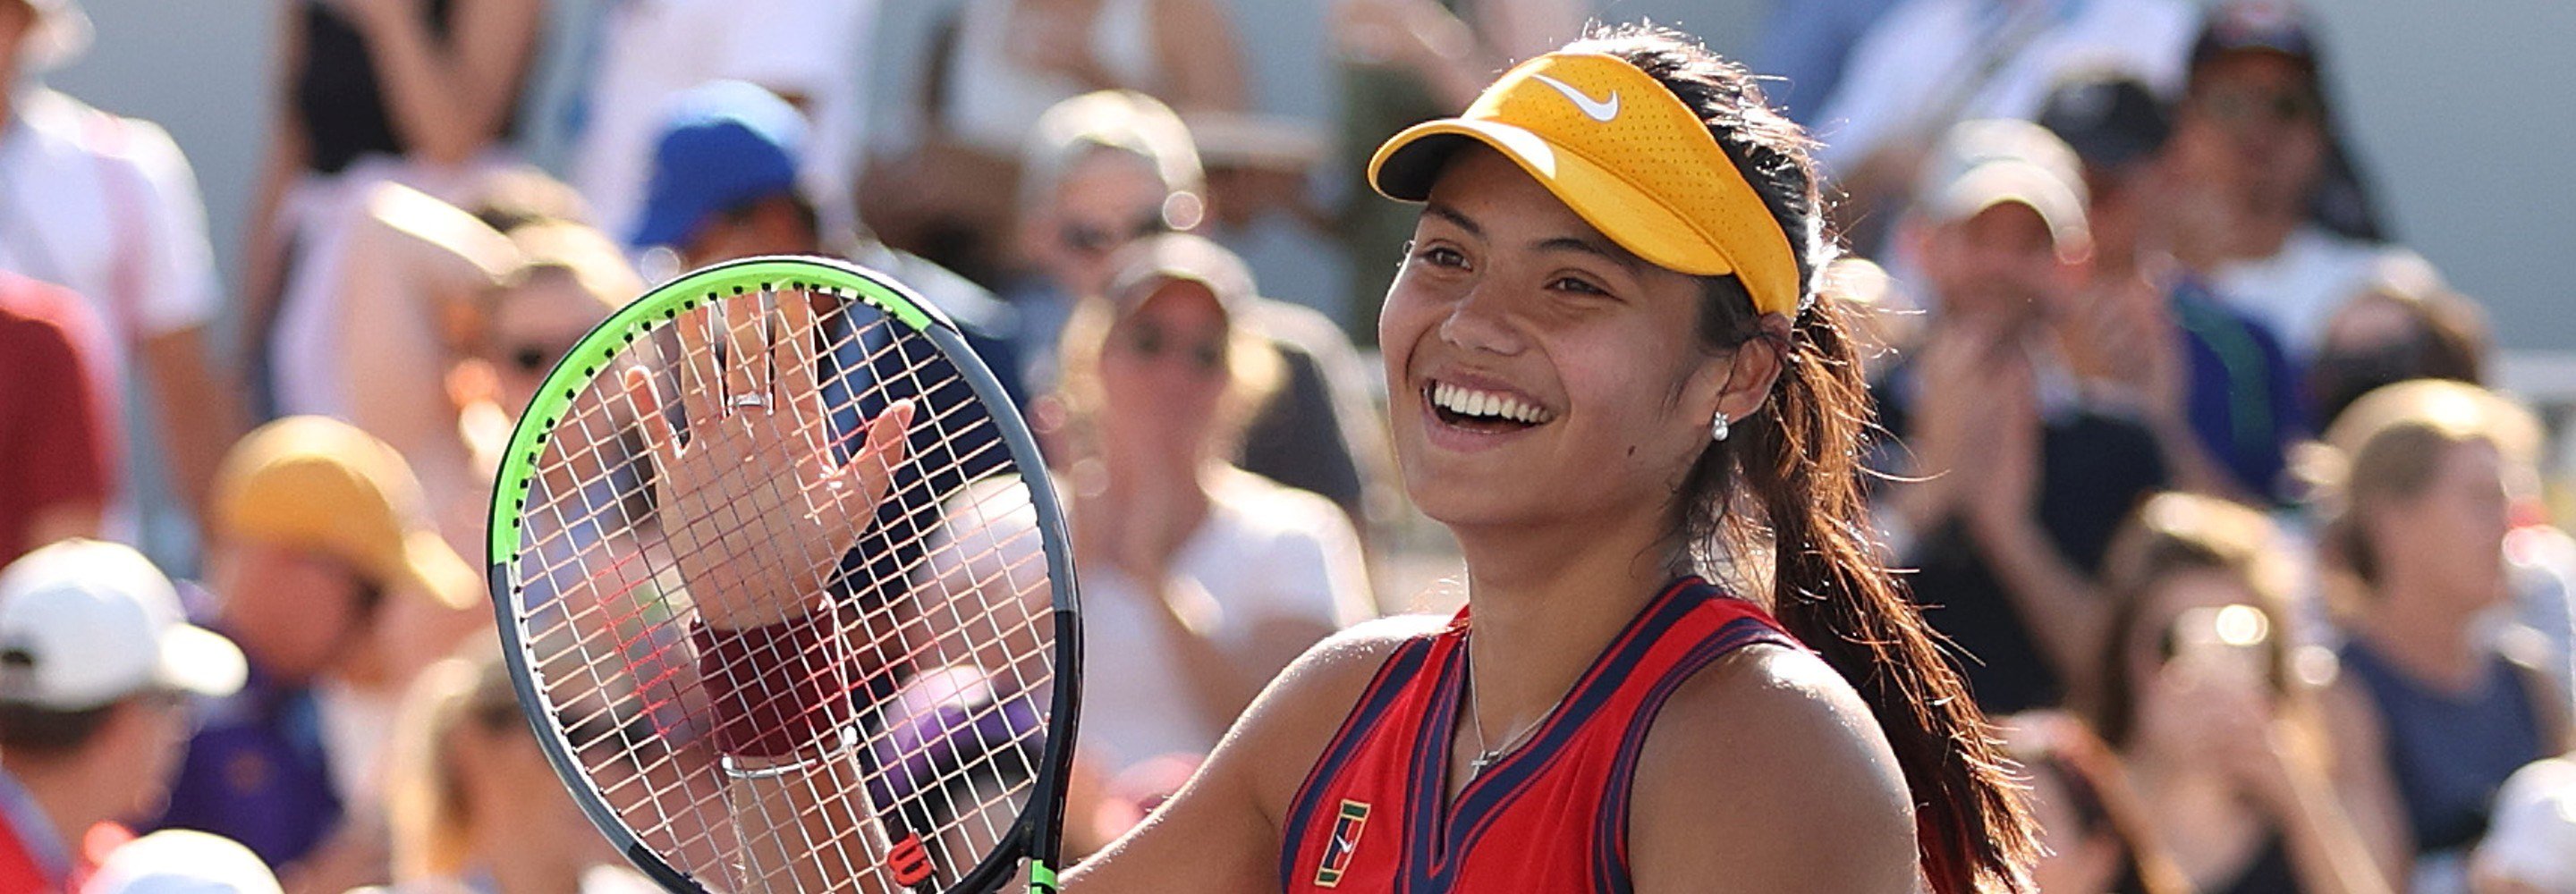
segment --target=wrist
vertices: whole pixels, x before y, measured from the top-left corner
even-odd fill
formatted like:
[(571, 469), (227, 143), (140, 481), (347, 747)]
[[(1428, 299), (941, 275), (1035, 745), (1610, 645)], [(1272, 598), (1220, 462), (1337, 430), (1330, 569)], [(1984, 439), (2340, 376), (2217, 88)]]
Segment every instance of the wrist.
[(824, 609), (763, 626), (726, 628), (694, 623), (690, 631), (702, 683), (709, 697), (712, 741), (720, 753), (739, 757), (776, 758), (820, 752), (836, 745), (857, 712), (853, 696), (860, 678), (842, 647), (838, 614)]

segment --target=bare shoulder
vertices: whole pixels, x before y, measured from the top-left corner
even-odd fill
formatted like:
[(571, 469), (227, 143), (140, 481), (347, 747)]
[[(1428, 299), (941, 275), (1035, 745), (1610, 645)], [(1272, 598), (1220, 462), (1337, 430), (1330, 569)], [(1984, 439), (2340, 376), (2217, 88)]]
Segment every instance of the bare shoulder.
[(1653, 722), (1634, 784), (1629, 850), (1637, 891), (1913, 892), (1917, 861), (1911, 797), (1896, 758), (1869, 709), (1843, 678), (1811, 652), (1779, 646), (1755, 644), (1722, 658), (1682, 685)]
[(1259, 696), (1187, 785), (1138, 827), (1066, 878), (1066, 890), (1092, 894), (1177, 890), (1204, 892), (1274, 891), (1283, 815), (1309, 770), (1378, 671), (1404, 642), (1438, 629), (1441, 618), (1393, 618), (1358, 625), (1324, 640), (1299, 657)]

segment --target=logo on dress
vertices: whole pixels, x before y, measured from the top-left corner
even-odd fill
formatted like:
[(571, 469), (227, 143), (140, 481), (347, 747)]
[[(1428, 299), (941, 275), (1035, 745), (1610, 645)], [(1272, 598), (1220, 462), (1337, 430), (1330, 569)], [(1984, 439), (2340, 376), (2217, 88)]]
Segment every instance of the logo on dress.
[(1371, 807), (1365, 803), (1346, 799), (1341, 801), (1314, 880), (1314, 886), (1321, 888), (1335, 888), (1347, 870), (1366, 823)]

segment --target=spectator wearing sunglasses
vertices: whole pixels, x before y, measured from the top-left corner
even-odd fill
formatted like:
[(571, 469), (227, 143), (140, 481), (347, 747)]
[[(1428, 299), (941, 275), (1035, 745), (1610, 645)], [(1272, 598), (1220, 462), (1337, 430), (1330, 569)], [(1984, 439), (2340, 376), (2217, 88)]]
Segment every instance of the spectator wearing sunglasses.
[[(2318, 688), (2332, 661), (2316, 646), (2303, 647), (2289, 602), (2298, 574), (2280, 530), (2256, 509), (2205, 496), (2168, 492), (2147, 500), (2115, 539), (2104, 573), (2112, 614), (2093, 692), (2084, 700), (2086, 719), (2117, 752), (2154, 836), (2194, 890), (2216, 894), (2268, 892), (2390, 892), (2403, 858), (2396, 795), (2377, 771), (2377, 755), (2360, 750), (2331, 699), (2352, 700), (2353, 693)], [(2111, 890), (2136, 890), (2135, 881)]]
[(1280, 383), (1280, 358), (1244, 315), (1255, 292), (1249, 272), (1237, 257), (1202, 237), (1170, 233), (1145, 240), (1118, 254), (1110, 283), (1075, 309), (1065, 331), (1060, 398), (1070, 417), (1051, 459), (1062, 468), (1086, 617), (1086, 683), (1081, 752), (1111, 777), (1130, 771), (1150, 772), (1150, 759), (1173, 754), (1203, 757), (1268, 679), (1315, 641), (1373, 614), (1369, 588), (1352, 525), (1329, 501), (1244, 471), (1228, 461), (1233, 444)]
[[(1062, 365), (1055, 355), (1060, 335), (1080, 298), (1100, 294), (1115, 273), (1115, 253), (1133, 243), (1174, 231), (1197, 232), (1205, 216), (1206, 175), (1192, 132), (1170, 108), (1147, 95), (1126, 91), (1098, 91), (1061, 102), (1043, 116), (1025, 149), (1021, 187), (1020, 253), (1026, 273), (1004, 292), (1019, 315), (1019, 355), (1032, 393), (1045, 393)], [(1365, 383), (1369, 374), (1344, 336), (1318, 313), (1256, 295), (1244, 296), (1241, 313), (1268, 342), (1283, 371), (1277, 395), (1249, 422), (1250, 430), (1233, 444), (1241, 467), (1287, 485), (1325, 495), (1357, 524), (1389, 515), (1392, 473), (1380, 423), (1370, 415)]]
[(2380, 229), (2350, 155), (2337, 135), (2324, 87), (2321, 45), (2303, 10), (2289, 0), (2232, 0), (2213, 9), (2193, 47), (2186, 91), (2177, 108), (2173, 144), (2184, 202), (2174, 250), (2185, 262), (2209, 275), (2218, 294), (2271, 327), (2298, 363), (2313, 357), (2334, 306), (2359, 290), (2384, 248), (2377, 243)]

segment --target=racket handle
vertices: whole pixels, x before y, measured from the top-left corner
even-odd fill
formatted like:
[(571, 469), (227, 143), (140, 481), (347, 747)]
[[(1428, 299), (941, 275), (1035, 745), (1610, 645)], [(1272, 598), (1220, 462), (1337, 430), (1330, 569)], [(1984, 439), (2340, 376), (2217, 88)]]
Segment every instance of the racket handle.
[(696, 646), (701, 677), (710, 697), (714, 743), (720, 752), (737, 757), (782, 758), (839, 744), (839, 732), (855, 720), (856, 709), (853, 697), (855, 670), (839, 652), (841, 641), (838, 616), (828, 608), (766, 626), (743, 629), (721, 629), (693, 623), (690, 634)]

